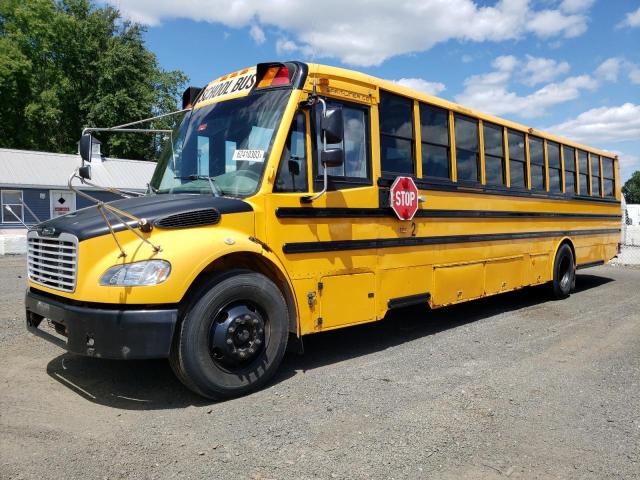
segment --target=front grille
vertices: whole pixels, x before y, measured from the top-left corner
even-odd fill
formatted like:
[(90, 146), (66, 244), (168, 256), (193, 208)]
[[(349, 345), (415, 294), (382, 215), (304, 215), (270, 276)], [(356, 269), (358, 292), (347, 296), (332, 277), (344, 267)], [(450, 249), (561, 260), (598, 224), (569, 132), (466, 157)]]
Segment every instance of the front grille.
[(41, 237), (34, 230), (28, 233), (28, 250), (27, 254), (28, 264), (28, 275), (30, 280), (35, 283), (66, 292), (73, 292), (76, 286), (77, 264), (77, 238), (73, 235), (62, 233), (57, 238)]

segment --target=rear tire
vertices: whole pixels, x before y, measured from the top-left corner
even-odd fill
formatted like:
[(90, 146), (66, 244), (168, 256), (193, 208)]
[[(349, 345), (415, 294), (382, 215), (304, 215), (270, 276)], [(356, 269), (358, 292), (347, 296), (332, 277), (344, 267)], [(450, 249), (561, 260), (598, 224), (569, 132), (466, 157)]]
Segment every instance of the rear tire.
[(563, 244), (557, 251), (554, 264), (552, 288), (553, 286), (553, 293), (556, 299), (562, 299), (567, 298), (575, 287), (575, 277), (576, 273), (575, 262), (572, 250), (567, 244)]
[(179, 380), (188, 388), (200, 395), (217, 400), (245, 395), (262, 387), (275, 373), (283, 358), (287, 346), (289, 320), (286, 302), (278, 287), (264, 275), (244, 270), (237, 270), (226, 274), (211, 283), (185, 313), (171, 355), (170, 364)]

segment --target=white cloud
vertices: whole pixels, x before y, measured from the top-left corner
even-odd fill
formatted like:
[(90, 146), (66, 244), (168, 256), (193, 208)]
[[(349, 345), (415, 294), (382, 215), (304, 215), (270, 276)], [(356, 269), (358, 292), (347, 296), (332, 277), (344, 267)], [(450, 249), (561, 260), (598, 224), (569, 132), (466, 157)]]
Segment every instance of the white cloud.
[(640, 6), (637, 10), (627, 13), (624, 20), (620, 22), (617, 26), (618, 28), (627, 27), (633, 28), (636, 27), (640, 27)]
[[(527, 72), (539, 73), (543, 78), (546, 74), (548, 80), (569, 69), (568, 65), (547, 59), (537, 59), (529, 57), (524, 64), (524, 68), (519, 68), (523, 63), (513, 56), (502, 56), (496, 58), (492, 64), (495, 70), (486, 74), (474, 75), (464, 80), (464, 91), (455, 97), (456, 102), (498, 115), (513, 114), (522, 117), (536, 117), (544, 114), (549, 107), (575, 99), (585, 90), (594, 90), (598, 85), (598, 81), (587, 75), (573, 76), (557, 82), (547, 84), (527, 95), (520, 95), (508, 89), (509, 83), (515, 76), (526, 83), (528, 78)], [(553, 72), (541, 73), (534, 67), (539, 67), (544, 64), (549, 65), (551, 61), (554, 68)]]
[(578, 13), (583, 12), (589, 9), (593, 4), (596, 0), (563, 0), (560, 5), (560, 9), (565, 12), (570, 13)]
[[(302, 54), (320, 57), (336, 57), (349, 64), (365, 66), (377, 65), (393, 56), (427, 50), (439, 43), (451, 40), (480, 42), (514, 40), (532, 34), (542, 38), (574, 37), (586, 31), (588, 19), (584, 12), (591, 3), (584, 0), (566, 0), (556, 9), (535, 10), (528, 0), (499, 0), (489, 7), (478, 0), (406, 0), (399, 2), (384, 0), (325, 0), (321, 2), (308, 2), (301, 0), (183, 0), (106, 0), (120, 9), (127, 18), (154, 26), (165, 19), (184, 18), (222, 24), (232, 28), (271, 27), (277, 29), (295, 45)], [(338, 16), (327, 12), (339, 12)]]
[(259, 45), (263, 44), (266, 40), (266, 36), (262, 28), (255, 24), (250, 27), (249, 33), (254, 42)]
[(430, 82), (420, 78), (402, 78), (397, 80), (391, 80), (395, 83), (402, 86), (416, 90), (432, 95), (436, 95), (441, 92), (445, 90), (445, 84), (438, 82)]
[(538, 84), (548, 82), (569, 71), (570, 67), (566, 61), (560, 62), (553, 59), (534, 57), (527, 55), (527, 60), (521, 72), (523, 78), (522, 83), (529, 86), (534, 86)]
[(638, 141), (640, 137), (640, 104), (635, 104), (628, 102), (619, 106), (595, 108), (582, 113), (575, 118), (550, 127), (547, 130), (575, 140), (592, 143), (596, 141), (604, 142), (613, 141)]
[(276, 41), (276, 50), (279, 55), (289, 54), (299, 49), (299, 48), (293, 41), (281, 38)]
[(633, 154), (629, 154), (625, 152), (613, 152), (619, 155), (620, 170), (622, 185), (632, 176), (634, 172), (640, 170), (640, 156)]
[(583, 15), (572, 14), (568, 15), (558, 10), (544, 10), (532, 14), (527, 25), (527, 29), (542, 38), (547, 38), (557, 36), (559, 32), (563, 32), (563, 36), (567, 38), (572, 38), (582, 35), (587, 29), (587, 18)]
[(605, 80), (613, 82), (617, 82), (620, 69), (623, 63), (622, 59), (616, 57), (612, 57), (604, 61), (600, 65), (596, 70), (596, 76)]

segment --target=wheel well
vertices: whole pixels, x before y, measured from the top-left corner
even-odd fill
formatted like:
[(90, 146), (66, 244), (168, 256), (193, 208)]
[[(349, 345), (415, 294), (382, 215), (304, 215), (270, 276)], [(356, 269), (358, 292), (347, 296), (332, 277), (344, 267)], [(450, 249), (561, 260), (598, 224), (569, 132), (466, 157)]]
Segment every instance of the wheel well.
[(286, 301), (289, 314), (289, 331), (298, 337), (297, 318), (297, 313), (295, 301), (295, 297), (286, 279), (282, 273), (271, 261), (260, 255), (250, 252), (235, 252), (219, 258), (214, 261), (205, 268), (195, 279), (183, 297), (181, 304), (184, 308), (190, 303), (191, 299), (198, 295), (203, 287), (212, 276), (220, 274), (233, 269), (247, 269), (264, 275), (272, 281), (279, 289), (283, 295)]
[(571, 249), (574, 261), (574, 268), (577, 264), (577, 259), (576, 255), (575, 248), (572, 241), (570, 239), (566, 238), (560, 242), (556, 251), (556, 255), (558, 251), (561, 247), (562, 245), (567, 244), (570, 248)]

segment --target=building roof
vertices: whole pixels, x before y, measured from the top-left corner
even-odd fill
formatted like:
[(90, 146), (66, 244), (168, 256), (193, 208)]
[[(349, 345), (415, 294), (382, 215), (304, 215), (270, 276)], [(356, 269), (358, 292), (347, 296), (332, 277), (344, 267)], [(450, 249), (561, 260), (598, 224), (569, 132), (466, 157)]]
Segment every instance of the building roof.
[[(80, 155), (9, 149), (0, 148), (0, 187), (19, 188), (67, 188), (68, 180), (71, 174), (81, 163)], [(152, 162), (135, 160), (108, 158), (104, 157), (102, 161), (93, 161), (91, 165), (92, 183), (102, 186), (121, 189), (140, 190), (146, 190), (156, 164)]]

